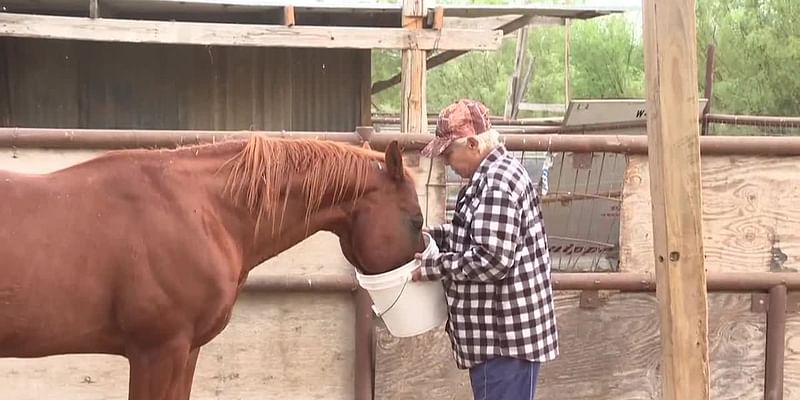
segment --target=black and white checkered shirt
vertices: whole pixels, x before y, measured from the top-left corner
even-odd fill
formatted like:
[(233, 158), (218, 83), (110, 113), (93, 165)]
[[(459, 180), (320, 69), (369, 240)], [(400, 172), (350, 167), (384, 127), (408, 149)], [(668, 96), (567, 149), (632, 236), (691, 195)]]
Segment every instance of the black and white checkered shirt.
[(450, 312), (446, 330), (450, 337), (457, 367), (466, 369), (495, 356), (509, 356), (542, 362), (556, 358), (559, 352), (548, 248), (537, 191), (522, 164), (501, 146), (493, 150), (482, 162), (471, 181), (460, 191), (451, 223), (432, 227), (430, 232), (440, 249), (439, 254), (422, 260), (422, 279), (433, 280), (442, 279)]

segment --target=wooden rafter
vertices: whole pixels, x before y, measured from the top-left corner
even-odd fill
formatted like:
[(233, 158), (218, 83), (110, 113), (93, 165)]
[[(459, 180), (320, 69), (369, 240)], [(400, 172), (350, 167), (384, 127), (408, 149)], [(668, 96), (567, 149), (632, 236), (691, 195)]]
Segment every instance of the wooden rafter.
[[(443, 64), (468, 52), (467, 50), (452, 50), (442, 52), (428, 58), (426, 69), (430, 69)], [(530, 16), (522, 16), (504, 24), (496, 29), (494, 32), (501, 31), (503, 36), (507, 34), (530, 24), (534, 17)], [(401, 74), (397, 74), (383, 81), (375, 82), (372, 87), (372, 93), (373, 95), (400, 83), (401, 79)]]
[(235, 46), (338, 48), (381, 49), (458, 50), (490, 50), (499, 48), (502, 37), (501, 31), (456, 29), (438, 31), (430, 29), (408, 30), (400, 28), (317, 26), (298, 26), (184, 22), (88, 18), (5, 13), (0, 13), (0, 36), (117, 42)]

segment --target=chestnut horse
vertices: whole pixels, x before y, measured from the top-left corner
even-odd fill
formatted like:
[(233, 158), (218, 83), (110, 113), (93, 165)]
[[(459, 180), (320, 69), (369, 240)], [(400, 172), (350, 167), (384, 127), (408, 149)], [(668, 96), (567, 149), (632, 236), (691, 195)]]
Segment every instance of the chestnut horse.
[(405, 168), (396, 142), (392, 142), (384, 153), (327, 141), (275, 139), (253, 136), (249, 139), (165, 150), (120, 150), (48, 174), (34, 175), (0, 171), (0, 356), (29, 358), (72, 353), (96, 353), (126, 356), (130, 365), (129, 400), (188, 400), (199, 350), (228, 325), (236, 298), (251, 269), (319, 231), (331, 231), (339, 237), (343, 254), (354, 267), (366, 273), (381, 273), (409, 261), (423, 249), (421, 212), (412, 176)]

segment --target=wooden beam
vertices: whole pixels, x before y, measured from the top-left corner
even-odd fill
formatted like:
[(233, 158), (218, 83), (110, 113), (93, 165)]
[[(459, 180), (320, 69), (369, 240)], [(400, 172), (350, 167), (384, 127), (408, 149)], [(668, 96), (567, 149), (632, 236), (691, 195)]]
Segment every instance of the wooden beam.
[(98, 1), (100, 0), (89, 0), (89, 17), (93, 19), (95, 19), (99, 17), (99, 6)]
[(240, 24), (107, 19), (0, 13), (0, 36), (116, 42), (235, 46), (390, 49), (449, 50), (492, 50), (500, 47), (503, 32), (498, 31), (449, 29), (440, 31), (429, 29), (408, 30), (400, 28), (318, 26), (297, 26)]
[[(715, 45), (708, 45), (707, 49), (706, 66), (704, 92), (704, 97), (708, 100), (703, 110), (703, 116), (704, 116), (710, 113), (713, 101), (713, 89), (715, 65)], [(701, 135), (707, 135), (708, 122), (704, 120), (702, 126)]]
[(360, 52), (362, 56), (356, 58), (357, 65), (353, 68), (361, 70), (359, 78), (360, 79), (359, 108), (359, 126), (366, 127), (370, 127), (373, 125), (371, 108), (372, 102), (370, 90), (371, 90), (372, 58), (372, 54), (371, 50), (364, 50)]
[[(469, 51), (463, 50), (452, 50), (439, 53), (427, 59), (426, 69), (430, 69), (443, 64), (462, 55)], [(533, 18), (529, 16), (523, 16), (506, 23), (495, 30), (501, 31), (503, 36), (520, 28), (528, 25)], [(372, 94), (376, 94), (401, 82), (401, 74), (397, 74), (383, 81), (375, 82), (372, 86)]]
[(522, 17), (530, 17), (529, 24), (536, 27), (547, 26), (560, 26), (564, 25), (565, 18), (534, 16), (534, 17), (519, 15), (504, 15), (500, 16), (476, 18), (460, 17), (453, 17), (449, 15), (445, 17), (445, 22), (448, 28), (465, 29), (496, 29)]
[(516, 47), (515, 52), (515, 68), (509, 84), (504, 112), (504, 118), (509, 119), (516, 119), (517, 111), (523, 96), (520, 92), (522, 85), (520, 81), (523, 77), (524, 62), (527, 57), (527, 48), (528, 26), (525, 26), (517, 31)]
[(283, 7), (283, 24), (288, 27), (291, 27), (295, 25), (295, 13), (294, 6), (292, 5), (288, 5)]
[(433, 23), (432, 24), (432, 29), (436, 30), (440, 30), (443, 28), (444, 24), (444, 10), (443, 6), (437, 6), (434, 11)]
[[(427, 133), (426, 80), (426, 61), (427, 53), (420, 49), (405, 49), (402, 51), (401, 70), (402, 96), (401, 101), (401, 133)], [(422, 0), (403, 0), (403, 27), (410, 32), (416, 32), (423, 29), (425, 10)]]
[(647, 100), (648, 152), (651, 181), (653, 235), (662, 351), (663, 399), (668, 400), (689, 399), (706, 400), (710, 397), (709, 371), (707, 279), (704, 264), (699, 132), (695, 4), (695, 0), (680, 0), (666, 1), (644, 0), (643, 10), (644, 18), (645, 66)]

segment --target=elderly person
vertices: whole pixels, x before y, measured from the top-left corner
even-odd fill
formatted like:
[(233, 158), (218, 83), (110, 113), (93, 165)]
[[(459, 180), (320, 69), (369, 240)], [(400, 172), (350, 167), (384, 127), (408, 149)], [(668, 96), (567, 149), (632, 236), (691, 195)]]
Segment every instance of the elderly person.
[(439, 157), (459, 175), (470, 181), (459, 193), (452, 222), (427, 229), (440, 249), (440, 253), (429, 256), (417, 255), (421, 265), (413, 274), (413, 280), (441, 280), (445, 288), (449, 316), (446, 329), (451, 341), (457, 367), (469, 370), (474, 399), (511, 400), (533, 400), (541, 363), (557, 358), (559, 352), (548, 248), (537, 191), (522, 164), (510, 154), (500, 141), (498, 132), (491, 128), (487, 107), (476, 101), (462, 100), (445, 108), (439, 115), (435, 139), (421, 151), (425, 157)]

